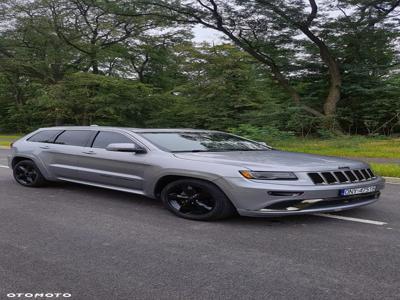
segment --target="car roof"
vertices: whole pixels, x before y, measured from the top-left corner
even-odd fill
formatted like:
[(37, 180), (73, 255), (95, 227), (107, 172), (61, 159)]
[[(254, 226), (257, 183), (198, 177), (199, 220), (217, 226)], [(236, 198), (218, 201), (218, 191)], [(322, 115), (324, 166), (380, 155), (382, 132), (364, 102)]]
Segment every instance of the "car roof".
[(75, 129), (84, 130), (92, 130), (113, 129), (128, 130), (137, 133), (161, 133), (184, 132), (218, 132), (218, 131), (198, 129), (184, 128), (137, 128), (123, 127), (101, 126), (94, 125), (90, 126), (64, 126), (50, 127), (42, 128), (40, 129), (53, 130), (69, 130)]

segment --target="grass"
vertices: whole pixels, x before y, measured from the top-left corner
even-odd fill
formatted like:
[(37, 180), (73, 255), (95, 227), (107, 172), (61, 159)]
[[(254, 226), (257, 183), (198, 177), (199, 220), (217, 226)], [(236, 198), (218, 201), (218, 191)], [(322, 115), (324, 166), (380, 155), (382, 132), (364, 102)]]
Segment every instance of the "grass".
[(19, 135), (13, 134), (15, 135), (10, 134), (9, 136), (9, 134), (5, 135), (4, 134), (0, 134), (0, 139), (14, 139), (14, 140), (19, 138), (23, 135)]
[(400, 164), (385, 164), (375, 163), (371, 163), (371, 165), (374, 171), (379, 175), (389, 177), (400, 177)]
[(383, 138), (350, 137), (344, 137), (342, 138), (338, 138), (326, 140), (306, 139), (296, 138), (272, 142), (271, 144), (278, 149), (297, 152), (302, 152), (315, 154), (348, 157), (375, 158), (379, 158), (400, 159), (400, 138), (395, 139)]
[(10, 142), (11, 143), (16, 140), (20, 138), (22, 136), (18, 135), (0, 135), (0, 146), (10, 146)]
[[(282, 150), (334, 156), (360, 158), (371, 158), (388, 159), (388, 163), (370, 163), (376, 173), (382, 176), (393, 177), (400, 177), (400, 165), (398, 162), (400, 159), (400, 138), (386, 138), (350, 137), (346, 137), (324, 140), (295, 138), (271, 142), (270, 144), (275, 147)], [(396, 160), (391, 164), (390, 160)]]

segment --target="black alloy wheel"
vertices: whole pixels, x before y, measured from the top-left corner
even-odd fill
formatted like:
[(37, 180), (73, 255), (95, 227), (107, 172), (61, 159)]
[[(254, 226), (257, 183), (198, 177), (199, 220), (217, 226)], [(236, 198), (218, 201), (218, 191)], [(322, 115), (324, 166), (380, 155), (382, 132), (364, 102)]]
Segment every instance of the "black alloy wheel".
[(205, 181), (194, 179), (183, 179), (172, 182), (162, 190), (161, 197), (165, 206), (172, 212), (181, 217), (194, 220), (212, 220), (225, 218), (233, 214), (236, 211), (230, 201), (220, 189), (211, 183)]
[(16, 181), (20, 184), (24, 186), (31, 187), (35, 187), (42, 186), (45, 182), (45, 180), (40, 171), (34, 163), (33, 161), (29, 160), (23, 160), (16, 164), (13, 169), (13, 174)]
[(216, 203), (215, 199), (207, 192), (198, 187), (193, 187), (191, 184), (183, 183), (170, 189), (167, 195), (167, 199), (170, 205), (180, 212), (185, 214), (192, 215), (201, 215), (210, 213), (215, 207)]

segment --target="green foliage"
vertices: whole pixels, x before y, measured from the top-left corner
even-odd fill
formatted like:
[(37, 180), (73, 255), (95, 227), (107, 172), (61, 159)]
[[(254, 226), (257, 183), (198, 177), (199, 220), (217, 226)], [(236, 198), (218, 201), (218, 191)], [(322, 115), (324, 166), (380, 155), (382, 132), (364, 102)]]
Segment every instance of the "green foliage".
[(191, 78), (166, 95), (168, 105), (160, 112), (159, 117), (153, 122), (163, 125), (217, 129), (226, 129), (245, 122), (258, 123), (261, 116), (255, 116), (255, 112), (265, 105), (275, 109), (276, 99), (271, 94), (271, 81), (264, 77), (261, 71), (249, 56), (230, 45), (219, 45), (221, 46), (193, 48), (187, 49), (186, 53), (188, 61), (182, 64), (183, 71)]
[[(326, 129), (323, 116), (307, 111), (306, 107), (322, 112), (322, 107), (329, 85), (326, 66), (321, 60), (319, 49), (308, 40), (299, 36), (299, 29), (272, 10), (278, 3), (294, 20), (303, 21), (309, 11), (308, 3), (300, 1), (279, 1), (266, 6), (254, 6), (254, 1), (234, 1), (225, 4), (224, 26), (240, 34), (241, 48), (226, 41), (218, 45), (193, 45), (191, 28), (181, 22), (191, 19), (156, 5), (148, 5), (146, 1), (56, 0), (34, 0), (30, 1), (5, 1), (0, 12), (4, 22), (0, 35), (0, 131), (25, 132), (39, 127), (67, 124), (83, 125), (87, 124), (166, 127), (188, 127), (227, 130), (259, 140), (289, 139), (293, 135), (307, 137), (335, 138), (335, 134)], [(341, 7), (353, 13), (343, 18), (342, 13), (330, 14), (336, 7), (323, 0), (319, 6), (320, 12), (311, 27), (327, 45), (339, 63), (343, 79), (342, 92), (335, 118), (343, 132), (351, 134), (394, 135), (400, 133), (400, 86), (398, 42), (399, 33), (393, 19), (371, 24), (380, 13), (364, 1), (352, 1), (339, 2)], [(243, 41), (265, 59), (273, 62), (301, 99), (300, 104), (296, 103), (268, 65), (243, 48)], [(216, 20), (208, 9), (196, 2), (193, 13), (202, 12), (201, 17), (212, 23)], [(227, 9), (237, 2), (244, 4), (237, 10)], [(367, 5), (368, 14), (361, 20), (363, 5)], [(178, 5), (179, 1), (168, 2)]]
[(293, 132), (283, 131), (271, 126), (258, 127), (247, 124), (241, 124), (235, 128), (229, 128), (228, 131), (241, 136), (247, 137), (247, 138), (263, 142), (270, 142), (276, 140), (284, 140), (293, 137)]
[(153, 96), (152, 88), (135, 81), (97, 75), (89, 73), (75, 73), (65, 77), (65, 79), (54, 85), (38, 86), (34, 96), (21, 105), (11, 105), (8, 111), (8, 117), (3, 128), (6, 131), (26, 132), (39, 127), (65, 124), (86, 125), (92, 124), (107, 125), (144, 126), (151, 112), (157, 109), (157, 102)]

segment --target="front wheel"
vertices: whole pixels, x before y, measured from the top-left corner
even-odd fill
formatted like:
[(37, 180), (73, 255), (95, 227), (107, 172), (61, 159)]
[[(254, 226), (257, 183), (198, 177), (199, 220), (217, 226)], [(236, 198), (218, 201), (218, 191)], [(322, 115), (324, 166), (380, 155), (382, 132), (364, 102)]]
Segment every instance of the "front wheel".
[(38, 168), (33, 161), (29, 160), (24, 160), (19, 162), (14, 166), (13, 170), (13, 174), (16, 181), (20, 184), (24, 186), (31, 187), (38, 187), (43, 186), (46, 182), (45, 178), (43, 176)]
[(214, 220), (226, 218), (234, 214), (236, 210), (235, 209), (230, 201), (220, 189), (211, 183), (205, 181), (194, 179), (182, 179), (170, 183), (164, 187), (161, 193), (161, 198), (166, 208), (168, 209), (178, 216), (184, 218), (194, 220)]

